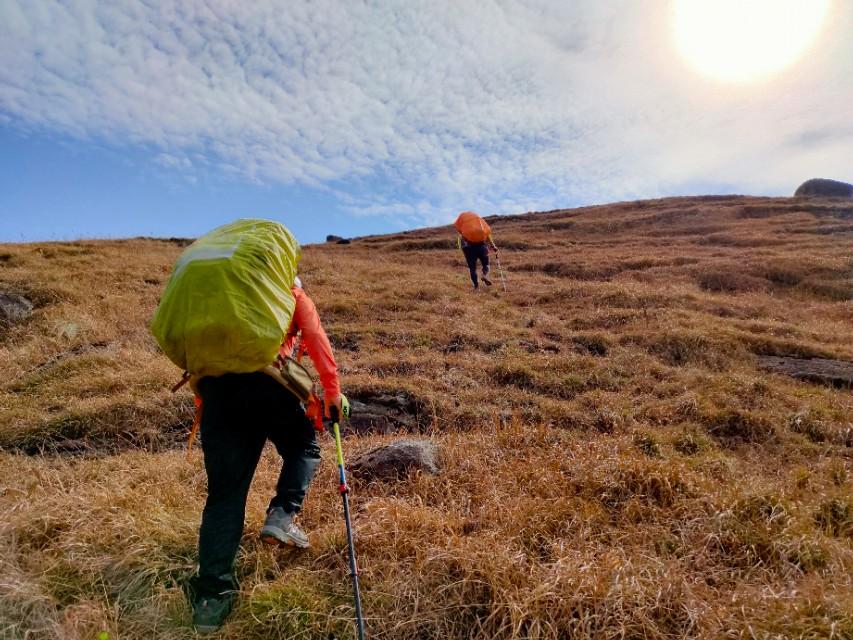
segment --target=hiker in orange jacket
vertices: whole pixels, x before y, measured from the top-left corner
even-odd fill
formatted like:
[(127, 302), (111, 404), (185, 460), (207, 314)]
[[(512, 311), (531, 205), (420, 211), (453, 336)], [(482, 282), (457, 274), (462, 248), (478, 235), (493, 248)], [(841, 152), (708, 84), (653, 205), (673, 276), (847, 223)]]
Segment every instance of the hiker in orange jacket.
[[(305, 548), (309, 546), (308, 537), (294, 521), (321, 458), (314, 422), (306, 415), (306, 409), (295, 395), (264, 372), (202, 377), (196, 385), (203, 407), (200, 424), (208, 491), (199, 534), (199, 571), (190, 584), (193, 601), (193, 624), (199, 632), (212, 632), (223, 623), (232, 608), (236, 586), (233, 564), (242, 534), (248, 491), (266, 440), (272, 441), (284, 461), (260, 536), (267, 543)], [(298, 284), (292, 289), (296, 302), (292, 323), (279, 353), (290, 356), (300, 332), (302, 337), (300, 350), (307, 351), (320, 375), (327, 416), (332, 405), (341, 410), (340, 384), (332, 349), (313, 302)]]
[(477, 261), (482, 264), (482, 280), (487, 286), (491, 286), (492, 282), (488, 277), (490, 269), (489, 258), (489, 245), (496, 254), (498, 249), (492, 237), (490, 228), (487, 222), (474, 212), (468, 211), (460, 213), (454, 225), (459, 233), (457, 239), (457, 245), (462, 251), (465, 257), (471, 279), (475, 290), (479, 288), (477, 269)]

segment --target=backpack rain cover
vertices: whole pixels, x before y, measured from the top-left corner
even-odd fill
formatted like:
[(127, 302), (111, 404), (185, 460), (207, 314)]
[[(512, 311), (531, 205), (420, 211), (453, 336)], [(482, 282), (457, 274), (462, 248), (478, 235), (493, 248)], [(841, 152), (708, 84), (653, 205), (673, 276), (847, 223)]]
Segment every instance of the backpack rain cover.
[(454, 223), (454, 226), (467, 242), (480, 243), (485, 242), (491, 232), (489, 224), (477, 214), (470, 211), (459, 213), (459, 215)]
[(150, 325), (151, 331), (167, 357), (181, 369), (198, 376), (217, 376), (228, 372), (241, 373), (257, 371), (272, 363), (275, 359), (294, 312), (295, 300), (291, 291), (301, 253), (299, 244), (284, 226), (276, 222), (257, 219), (242, 219), (215, 229), (198, 239), (179, 256)]

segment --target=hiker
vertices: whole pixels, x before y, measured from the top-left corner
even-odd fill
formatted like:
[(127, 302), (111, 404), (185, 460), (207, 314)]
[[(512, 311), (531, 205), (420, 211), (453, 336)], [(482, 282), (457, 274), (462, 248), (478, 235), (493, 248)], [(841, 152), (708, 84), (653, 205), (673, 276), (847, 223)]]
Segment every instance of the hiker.
[[(264, 542), (301, 548), (309, 547), (309, 538), (294, 521), (320, 460), (315, 428), (298, 398), (270, 376), (261, 372), (202, 377), (195, 385), (202, 399), (201, 442), (208, 481), (208, 492), (199, 534), (199, 571), (191, 582), (193, 597), (193, 625), (201, 632), (213, 631), (221, 626), (231, 609), (237, 584), (231, 571), (242, 533), (248, 490), (266, 440), (272, 441), (283, 461), (274, 496), (270, 502), (260, 536)], [(332, 349), (313, 302), (304, 291), (298, 279), (292, 290), (296, 303), (291, 326), (280, 349), (281, 356), (290, 356), (301, 332), (300, 352), (305, 349), (317, 369), (324, 392), (325, 416), (329, 416), (331, 406), (341, 410), (340, 384)]]
[(454, 224), (459, 234), (457, 238), (457, 246), (462, 250), (467, 263), (474, 290), (478, 290), (479, 286), (477, 270), (477, 261), (482, 264), (482, 280), (487, 286), (491, 286), (492, 282), (488, 277), (490, 269), (489, 260), (489, 244), (496, 254), (498, 249), (493, 240), (490, 227), (486, 221), (474, 212), (468, 211), (459, 214)]
[[(289, 230), (278, 222), (259, 219), (240, 219), (212, 230), (188, 246), (177, 259), (149, 326), (163, 353), (185, 373), (173, 391), (188, 381), (200, 401), (193, 427), (199, 424), (208, 491), (199, 533), (199, 568), (188, 584), (195, 629), (203, 634), (218, 629), (230, 612), (237, 586), (232, 567), (242, 534), (248, 490), (267, 438), (274, 443), (284, 463), (260, 536), (267, 542), (305, 548), (310, 542), (294, 520), (321, 457), (314, 427), (322, 427), (323, 405), (327, 414), (341, 412), (342, 404), (336, 366), (328, 340), (310, 298), (296, 284), (301, 248)], [(319, 400), (311, 374), (293, 359), (287, 358), (299, 331), (320, 375), (325, 392), (324, 403)]]

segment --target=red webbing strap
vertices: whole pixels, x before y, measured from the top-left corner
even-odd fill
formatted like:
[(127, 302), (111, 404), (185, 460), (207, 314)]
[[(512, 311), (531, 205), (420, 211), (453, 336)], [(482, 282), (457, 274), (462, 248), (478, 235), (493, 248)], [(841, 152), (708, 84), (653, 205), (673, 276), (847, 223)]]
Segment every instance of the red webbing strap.
[(193, 443), (199, 428), (202, 415), (202, 404), (200, 396), (195, 396), (194, 402), (195, 404), (195, 413), (191, 429), (188, 440), (187, 451), (187, 459), (189, 459)]

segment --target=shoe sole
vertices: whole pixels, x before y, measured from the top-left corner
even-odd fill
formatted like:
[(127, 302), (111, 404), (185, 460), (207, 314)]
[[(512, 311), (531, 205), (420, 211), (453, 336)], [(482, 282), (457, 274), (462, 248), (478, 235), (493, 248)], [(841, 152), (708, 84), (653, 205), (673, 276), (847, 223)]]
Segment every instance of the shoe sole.
[(291, 536), (280, 529), (275, 527), (267, 527), (261, 530), (260, 536), (261, 540), (266, 543), (275, 546), (290, 546), (303, 549), (310, 547), (310, 542), (299, 540)]
[(483, 279), (483, 282), (488, 286), (492, 286), (492, 281), (488, 280), (487, 281), (484, 277)]
[(213, 633), (221, 629), (221, 626), (205, 625), (194, 625), (194, 629), (197, 633), (201, 635), (205, 635)]

